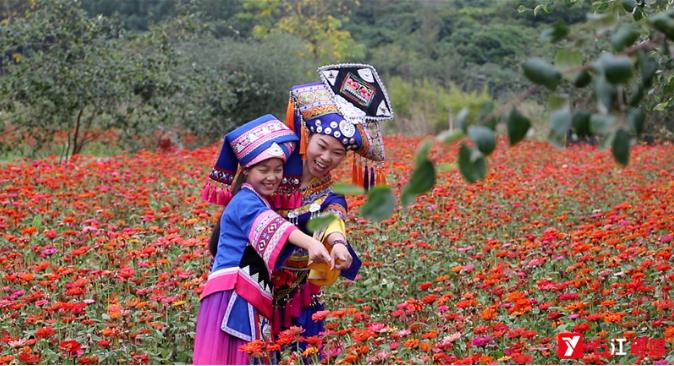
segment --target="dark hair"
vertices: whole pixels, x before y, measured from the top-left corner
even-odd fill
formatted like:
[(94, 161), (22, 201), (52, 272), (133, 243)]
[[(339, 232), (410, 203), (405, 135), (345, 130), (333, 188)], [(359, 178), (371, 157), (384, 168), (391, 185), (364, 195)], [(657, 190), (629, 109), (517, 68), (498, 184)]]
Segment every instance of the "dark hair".
[[(209, 242), (209, 250), (212, 256), (215, 257), (217, 253), (217, 249), (220, 235), (220, 218), (221, 220), (224, 209), (220, 214), (216, 223), (213, 228)], [(232, 194), (236, 194), (240, 189), (245, 179), (245, 176), (242, 170), (237, 173), (231, 188)]]
[(219, 220), (218, 220), (213, 229), (209, 242), (209, 250), (212, 256), (215, 257), (217, 253), (217, 248), (219, 240), (220, 232), (220, 224)]

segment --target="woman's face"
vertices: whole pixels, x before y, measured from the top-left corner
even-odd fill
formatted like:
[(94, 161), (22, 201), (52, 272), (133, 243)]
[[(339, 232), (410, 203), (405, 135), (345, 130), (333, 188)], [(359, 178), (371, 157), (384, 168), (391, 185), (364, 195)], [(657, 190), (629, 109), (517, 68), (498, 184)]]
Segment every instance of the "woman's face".
[(346, 151), (342, 143), (333, 137), (320, 134), (313, 134), (309, 139), (306, 152), (306, 163), (305, 167), (311, 176), (320, 178), (328, 174), (339, 165), (346, 156)]
[(255, 190), (257, 192), (265, 196), (271, 196), (277, 189), (283, 177), (283, 160), (276, 158), (270, 158), (259, 163), (247, 169), (244, 173), (246, 176), (246, 182), (250, 184)]

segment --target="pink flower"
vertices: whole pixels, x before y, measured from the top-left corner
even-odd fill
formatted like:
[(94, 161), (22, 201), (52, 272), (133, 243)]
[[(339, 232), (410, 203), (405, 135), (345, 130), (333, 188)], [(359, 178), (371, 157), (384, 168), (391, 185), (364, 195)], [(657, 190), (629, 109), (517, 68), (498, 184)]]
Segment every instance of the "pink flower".
[(479, 336), (474, 338), (472, 342), (474, 346), (481, 347), (486, 345), (492, 341), (493, 339), (493, 337), (488, 335), (484, 336)]

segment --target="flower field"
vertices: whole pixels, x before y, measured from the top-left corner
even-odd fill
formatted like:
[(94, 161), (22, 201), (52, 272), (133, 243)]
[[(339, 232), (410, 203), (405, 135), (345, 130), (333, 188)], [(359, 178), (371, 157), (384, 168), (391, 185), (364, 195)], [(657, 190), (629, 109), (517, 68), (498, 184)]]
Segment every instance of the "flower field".
[[(454, 164), (458, 145), (436, 145), (430, 155), (439, 171), (434, 191), (418, 197), (416, 203), (378, 224), (358, 218), (358, 207), (365, 197), (350, 197), (349, 237), (365, 262), (357, 282), (341, 282), (325, 291), (327, 334), (312, 340), (303, 357), (316, 361), (320, 347), (328, 363), (437, 363), (441, 364), (536, 363), (674, 363), (674, 145), (634, 146), (627, 168), (617, 166), (608, 152), (580, 145), (562, 151), (545, 143), (527, 141), (512, 148), (499, 148), (489, 160), (487, 181), (471, 185), (464, 182)], [(66, 165), (48, 160), (0, 163), (0, 364), (190, 363), (199, 295), (209, 270), (210, 258), (206, 245), (217, 208), (200, 200), (199, 192), (219, 148), (215, 145), (191, 151), (151, 152), (105, 158), (78, 156)], [(390, 137), (386, 141), (391, 183), (397, 193), (412, 171), (419, 138)], [(565, 331), (582, 333), (586, 344), (583, 358), (563, 361), (557, 356), (557, 334)], [(625, 356), (588, 348), (591, 340), (606, 340), (625, 338)], [(651, 347), (634, 347), (643, 336), (664, 341), (664, 353)], [(250, 343), (246, 348), (251, 354), (262, 355), (280, 344)], [(299, 340), (293, 329), (278, 341), (283, 344)], [(301, 362), (303, 356), (284, 354), (283, 363)], [(345, 177), (351, 168), (348, 160), (342, 166)]]

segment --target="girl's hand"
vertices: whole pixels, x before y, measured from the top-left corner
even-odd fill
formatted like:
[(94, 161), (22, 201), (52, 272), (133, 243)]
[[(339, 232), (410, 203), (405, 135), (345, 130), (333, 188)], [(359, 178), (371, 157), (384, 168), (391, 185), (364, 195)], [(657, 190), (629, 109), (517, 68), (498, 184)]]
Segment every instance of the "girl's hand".
[(340, 243), (336, 243), (332, 248), (331, 252), (331, 256), (334, 262), (334, 268), (340, 270), (349, 268), (351, 266), (353, 258), (345, 245)]
[(331, 268), (334, 266), (334, 262), (332, 258), (325, 247), (321, 242), (312, 239), (312, 243), (307, 249), (309, 257), (308, 265), (314, 262), (325, 263), (329, 264)]

